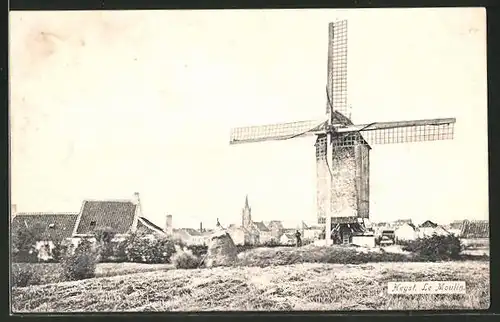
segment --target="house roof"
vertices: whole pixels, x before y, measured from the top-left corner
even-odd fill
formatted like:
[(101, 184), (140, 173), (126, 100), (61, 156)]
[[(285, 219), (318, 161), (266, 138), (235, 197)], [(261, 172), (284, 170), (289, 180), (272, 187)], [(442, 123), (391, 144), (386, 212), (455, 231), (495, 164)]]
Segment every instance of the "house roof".
[(242, 226), (232, 225), (229, 228), (228, 226), (228, 230), (233, 231), (239, 230), (244, 232), (244, 234), (251, 234), (251, 232), (249, 230)]
[(75, 213), (63, 213), (59, 214), (55, 213), (18, 213), (13, 219), (11, 227), (13, 231), (27, 226), (29, 228), (36, 227), (40, 227), (42, 233), (48, 240), (57, 241), (71, 237), (78, 215)]
[(462, 229), (464, 222), (464, 220), (456, 220), (452, 222), (449, 225), (450, 229)]
[(193, 228), (181, 228), (177, 229), (174, 229), (175, 232), (183, 232), (189, 234), (191, 236), (198, 236), (202, 235), (199, 231)]
[(165, 231), (161, 228), (150, 221), (146, 218), (144, 217), (139, 217), (139, 221), (147, 227), (153, 230), (161, 233), (165, 233)]
[(408, 226), (414, 229), (415, 231), (416, 227), (413, 223), (402, 223), (402, 224), (398, 226), (396, 230), (402, 227), (407, 226)]
[(467, 221), (464, 221), (462, 229), (461, 234), (462, 237), (477, 238), (485, 238), (489, 237), (489, 222), (487, 221), (471, 221), (465, 220)]
[(284, 229), (284, 226), (282, 222), (278, 220), (271, 220), (267, 226), (268, 227), (272, 229)]
[(266, 227), (266, 225), (262, 222), (254, 222), (255, 227), (260, 231), (266, 231), (264, 232), (270, 231), (268, 227)]
[(429, 220), (428, 220), (424, 222), (419, 226), (422, 227), (426, 228), (429, 227), (434, 228), (438, 226), (437, 224)]
[(395, 224), (399, 225), (404, 224), (412, 224), (412, 220), (410, 219), (399, 219), (395, 221)]
[(75, 234), (90, 234), (95, 228), (92, 227), (91, 223), (95, 222), (95, 227), (111, 227), (119, 234), (128, 233), (132, 227), (136, 211), (137, 205), (129, 201), (90, 201), (84, 201), (77, 229)]
[(289, 239), (294, 239), (296, 238), (295, 234), (287, 232), (282, 235), (283, 236), (284, 236)]

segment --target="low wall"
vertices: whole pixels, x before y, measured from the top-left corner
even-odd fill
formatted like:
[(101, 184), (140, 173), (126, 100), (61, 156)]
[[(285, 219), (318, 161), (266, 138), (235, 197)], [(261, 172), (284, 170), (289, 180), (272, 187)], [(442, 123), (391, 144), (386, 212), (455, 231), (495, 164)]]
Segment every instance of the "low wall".
[(373, 236), (353, 236), (352, 239), (352, 243), (359, 246), (367, 247), (371, 248), (375, 247), (375, 237)]

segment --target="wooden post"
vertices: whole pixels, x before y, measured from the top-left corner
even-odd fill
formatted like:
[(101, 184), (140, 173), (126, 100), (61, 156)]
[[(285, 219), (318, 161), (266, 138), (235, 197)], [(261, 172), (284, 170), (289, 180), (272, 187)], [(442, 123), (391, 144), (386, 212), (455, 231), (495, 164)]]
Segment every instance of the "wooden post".
[(331, 238), (332, 231), (331, 227), (332, 219), (332, 179), (331, 175), (333, 159), (332, 133), (328, 131), (327, 135), (326, 158), (327, 162), (328, 172), (326, 176), (326, 182), (325, 187), (326, 191), (325, 206), (325, 218), (326, 216), (325, 225), (325, 239), (326, 245), (332, 245), (332, 236)]

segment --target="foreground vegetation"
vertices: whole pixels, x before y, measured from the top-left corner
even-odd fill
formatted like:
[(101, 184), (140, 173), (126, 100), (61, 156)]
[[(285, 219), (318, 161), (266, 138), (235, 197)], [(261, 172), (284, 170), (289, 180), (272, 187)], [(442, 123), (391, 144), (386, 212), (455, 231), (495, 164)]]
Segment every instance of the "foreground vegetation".
[[(370, 249), (352, 246), (315, 246), (311, 244), (299, 248), (293, 247), (249, 247), (241, 248), (237, 260), (232, 265), (241, 267), (254, 266), (263, 267), (281, 265), (290, 265), (302, 263), (355, 264), (386, 262), (418, 262), (459, 260), (489, 260), (487, 255), (460, 254), (462, 248), (459, 240), (455, 238), (437, 236), (416, 241), (403, 246), (393, 246), (385, 248), (376, 248)], [(95, 248), (89, 241), (83, 240), (74, 252), (61, 256), (58, 263), (45, 264), (39, 263), (17, 263), (12, 266), (12, 285), (20, 287), (75, 280), (104, 276), (98, 267), (105, 267), (103, 261), (110, 254), (108, 245), (98, 242)], [(196, 269), (203, 266), (203, 259), (206, 253), (206, 247), (198, 246), (190, 249), (181, 247), (168, 240), (157, 241), (138, 238), (134, 236), (133, 242), (129, 243), (127, 255), (135, 259), (146, 258), (151, 265), (144, 264), (149, 270), (164, 269), (160, 264), (179, 269)], [(125, 264), (141, 264), (132, 262), (130, 263), (107, 263), (110, 268), (106, 275), (141, 272), (142, 269), (134, 270), (140, 266), (129, 266)], [(128, 270), (119, 267), (130, 267)], [(166, 252), (164, 246), (168, 247)]]
[[(15, 287), (19, 286), (38, 285), (63, 282), (67, 280), (64, 275), (63, 267), (57, 263), (13, 263), (12, 267), (13, 285)], [(162, 270), (166, 270), (174, 267), (170, 264), (152, 264), (130, 263), (97, 263), (95, 271), (95, 277), (106, 277), (130, 274), (142, 272), (148, 272)]]
[[(374, 263), (354, 265), (309, 263), (266, 267), (234, 267), (186, 270), (182, 269), (167, 270), (110, 277), (97, 278), (46, 285), (12, 288), (13, 312), (77, 312), (116, 311), (155, 311), (268, 310), (387, 310), (450, 309), (485, 309), (489, 307), (489, 263), (485, 261), (450, 261), (431, 263)], [(466, 295), (387, 295), (387, 281), (426, 281), (461, 280), (466, 281), (467, 291)]]

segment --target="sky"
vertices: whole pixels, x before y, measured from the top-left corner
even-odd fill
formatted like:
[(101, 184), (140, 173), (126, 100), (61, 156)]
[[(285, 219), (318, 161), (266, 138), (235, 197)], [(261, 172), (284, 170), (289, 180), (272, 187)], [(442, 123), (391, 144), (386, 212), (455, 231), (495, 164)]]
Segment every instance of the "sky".
[(83, 199), (127, 199), (139, 191), (144, 216), (163, 227), (166, 214), (172, 214), (174, 227), (214, 226), (218, 217), (223, 225), (241, 222), (241, 211), (247, 193), (254, 220), (281, 220), (291, 228), (303, 221), (310, 223), (316, 222), (316, 175), (313, 137), (281, 141), (229, 146), (230, 127), (322, 118), (324, 114), (328, 33), (328, 22), (348, 18), (348, 99), (354, 123), (452, 117), (457, 119), (454, 140), (372, 146), (370, 158), (370, 220), (377, 222), (409, 217), (416, 223), (429, 219), (442, 224), (457, 219), (488, 219), (486, 40), (486, 21), (484, 8), (444, 8), (436, 9), (174, 11), (10, 12), (11, 201), (22, 212), (79, 212)]

